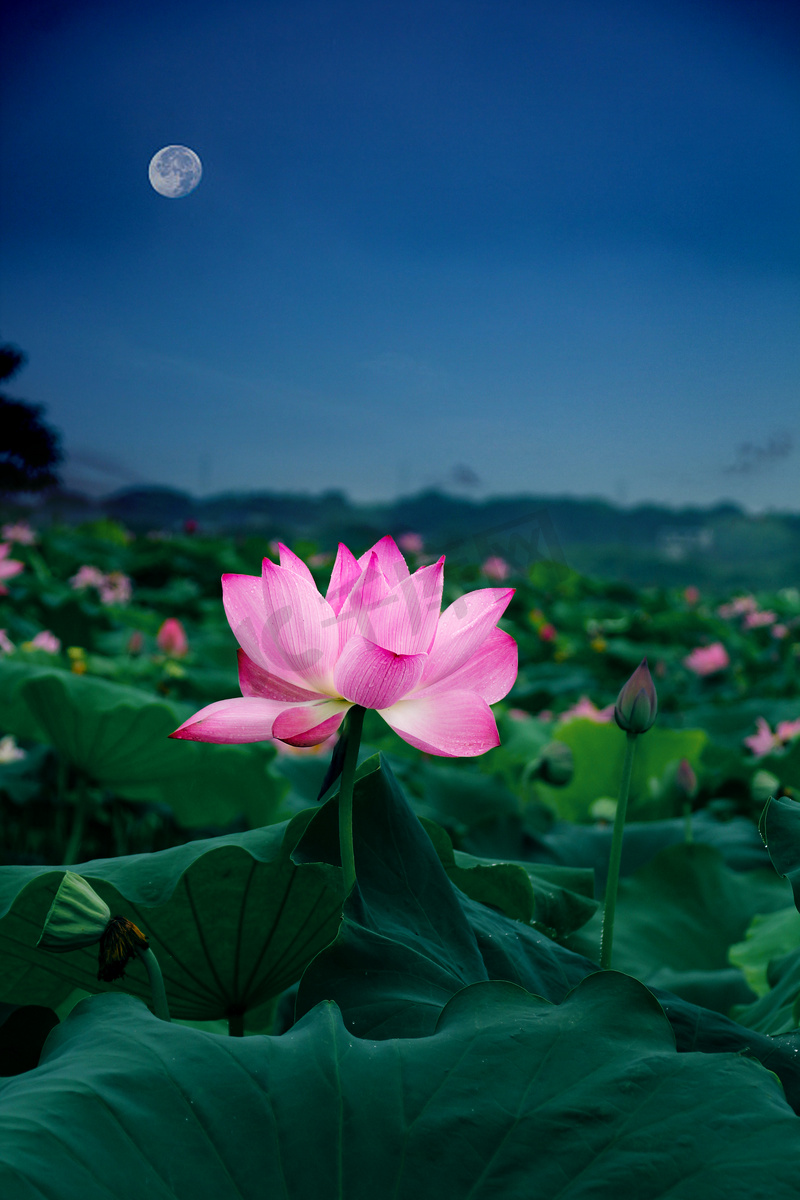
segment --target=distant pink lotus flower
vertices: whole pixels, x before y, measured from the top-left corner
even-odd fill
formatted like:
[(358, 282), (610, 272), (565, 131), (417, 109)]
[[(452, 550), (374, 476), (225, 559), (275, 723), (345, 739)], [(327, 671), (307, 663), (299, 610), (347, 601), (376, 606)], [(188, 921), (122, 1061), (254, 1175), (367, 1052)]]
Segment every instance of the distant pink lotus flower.
[(407, 553), (418, 555), (424, 551), (424, 540), (419, 533), (412, 532), (408, 532), (399, 536), (398, 540), (398, 544), (401, 550)]
[(511, 574), (511, 567), (501, 556), (491, 556), (486, 559), (482, 565), (482, 571), (485, 576), (496, 581), (501, 582), (505, 581)]
[(771, 611), (755, 611), (745, 615), (742, 624), (743, 629), (748, 629), (766, 626), (774, 624), (777, 619), (777, 614)]
[(279, 546), (280, 566), (265, 558), (262, 576), (223, 575), (223, 600), (228, 620), (239, 643), (239, 676), (243, 697), (211, 703), (184, 723), (171, 737), (214, 742), (248, 742), (274, 738), (296, 746), (317, 745), (334, 733), (353, 704), (377, 710), (399, 736), (422, 751), (441, 756), (475, 756), (499, 744), (496, 722), (489, 706), (504, 697), (513, 685), (517, 670), (517, 647), (512, 637), (496, 627), (514, 589), (483, 589), (461, 596), (441, 614), (444, 559), (411, 573), (394, 539), (387, 535), (358, 559), (341, 543), (325, 598), (321, 596), (306, 565), (284, 545)]
[(308, 559), (308, 566), (315, 568), (320, 568), (329, 564), (333, 559), (333, 554), (326, 552), (319, 552), (311, 555)]
[(0, 545), (0, 595), (4, 595), (8, 594), (8, 590), (1, 581), (14, 577), (24, 570), (25, 563), (7, 557), (11, 547), (9, 543), (4, 543)]
[(507, 714), (508, 718), (517, 722), (524, 722), (531, 719), (531, 714), (525, 710), (513, 707), (508, 709)]
[(120, 571), (112, 571), (105, 578), (99, 589), (100, 601), (106, 605), (123, 605), (129, 602), (132, 596), (132, 583), (129, 577)]
[(4, 525), (0, 531), (3, 539), (9, 542), (15, 542), (21, 545), (34, 545), (38, 539), (36, 534), (29, 524), (22, 522)]
[(781, 742), (784, 744), (800, 736), (800, 718), (795, 720), (779, 722), (776, 728), (776, 733)]
[(730, 660), (727, 652), (722, 643), (716, 642), (707, 646), (695, 648), (683, 661), (684, 665), (699, 676), (707, 676), (720, 671), (729, 666)]
[(787, 637), (789, 630), (785, 624), (781, 623), (776, 623), (771, 630), (771, 635), (775, 638), (781, 640)]
[(15, 647), (8, 636), (5, 629), (0, 629), (0, 654), (9, 654), (14, 652)]
[(697, 587), (693, 585), (688, 585), (684, 591), (684, 598), (687, 604), (694, 606), (699, 602), (701, 593)]
[(550, 623), (546, 623), (540, 627), (538, 633), (540, 640), (547, 642), (553, 641), (557, 636), (557, 631), (554, 625)]
[(744, 744), (749, 748), (756, 757), (764, 756), (780, 746), (780, 739), (770, 728), (769, 724), (762, 716), (756, 720), (757, 732), (743, 739)]
[(163, 653), (171, 657), (182, 657), (187, 654), (189, 647), (187, 636), (181, 622), (175, 618), (167, 618), (158, 630), (156, 641)]
[(51, 654), (58, 654), (61, 649), (61, 640), (48, 630), (42, 630), (30, 641), (29, 645), (33, 648), (39, 649)]
[(75, 590), (80, 590), (92, 587), (99, 589), (104, 586), (106, 578), (105, 573), (95, 566), (87, 565), (82, 565), (74, 576), (70, 578), (70, 585)]
[(757, 602), (754, 596), (748, 595), (749, 596), (737, 597), (732, 601), (719, 607), (717, 611), (719, 616), (726, 618), (731, 618), (755, 612), (757, 609)]
[(584, 694), (574, 706), (560, 715), (559, 720), (564, 722), (582, 718), (591, 720), (597, 723), (611, 723), (614, 719), (614, 702), (602, 709), (597, 708), (589, 698)]

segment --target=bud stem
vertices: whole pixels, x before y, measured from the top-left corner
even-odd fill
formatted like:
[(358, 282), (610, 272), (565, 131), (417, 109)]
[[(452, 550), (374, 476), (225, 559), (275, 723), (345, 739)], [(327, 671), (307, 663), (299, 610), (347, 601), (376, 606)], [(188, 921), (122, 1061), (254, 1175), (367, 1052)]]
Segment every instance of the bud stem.
[(626, 748), (613, 831), (605, 896), (601, 940), (600, 965), (602, 969), (610, 969), (611, 963), (614, 923), (622, 850), (623, 837), (633, 760), (638, 734), (629, 732), (626, 735)]
[(146, 968), (151, 987), (154, 1015), (167, 1022), (171, 1021), (162, 973), (153, 951), (149, 948), (141, 949), (137, 947), (136, 952)]
[(344, 894), (348, 896), (356, 881), (352, 821), (353, 789), (364, 716), (366, 709), (359, 705), (353, 705), (348, 715), (346, 736), (347, 740), (339, 793), (339, 823), (340, 851), (343, 873)]

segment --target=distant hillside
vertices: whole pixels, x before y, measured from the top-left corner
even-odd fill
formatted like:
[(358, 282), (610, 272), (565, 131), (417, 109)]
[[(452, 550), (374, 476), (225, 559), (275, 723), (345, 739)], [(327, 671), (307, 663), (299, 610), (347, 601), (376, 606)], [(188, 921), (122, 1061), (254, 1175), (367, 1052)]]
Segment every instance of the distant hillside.
[(498, 553), (519, 569), (538, 559), (556, 560), (582, 572), (623, 579), (638, 584), (652, 583), (760, 587), (800, 585), (800, 514), (750, 515), (731, 503), (708, 508), (669, 509), (651, 504), (626, 509), (602, 500), (539, 496), (500, 497), (478, 502), (432, 490), (387, 504), (358, 505), (336, 490), (316, 496), (263, 493), (226, 493), (201, 500), (176, 490), (155, 487), (125, 489), (97, 502), (78, 496), (54, 496), (45, 505), (53, 517), (77, 522), (100, 514), (112, 517), (136, 532), (182, 530), (186, 521), (194, 521), (203, 533), (312, 543), (320, 550), (334, 550), (339, 540), (361, 550), (383, 534), (419, 533), (428, 551), (476, 562)]

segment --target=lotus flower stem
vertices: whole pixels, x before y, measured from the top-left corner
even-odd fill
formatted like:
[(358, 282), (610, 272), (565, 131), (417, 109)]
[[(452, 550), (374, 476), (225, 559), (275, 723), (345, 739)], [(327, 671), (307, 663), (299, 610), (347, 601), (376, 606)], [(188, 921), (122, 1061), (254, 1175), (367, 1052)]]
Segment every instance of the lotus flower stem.
[(601, 940), (600, 964), (602, 969), (610, 969), (616, 904), (622, 851), (623, 835), (637, 733), (628, 732), (626, 738), (626, 747), (614, 824), (605, 895)]
[(151, 988), (154, 1014), (161, 1019), (168, 1022), (171, 1020), (162, 973), (156, 957), (150, 948), (136, 948), (137, 956), (142, 960), (148, 975)]
[(80, 773), (77, 782), (77, 792), (75, 813), (66, 847), (64, 853), (64, 862), (66, 866), (70, 866), (78, 861), (89, 803), (87, 784), (85, 777)]
[(354, 705), (349, 712), (346, 736), (347, 740), (339, 793), (339, 824), (340, 850), (343, 873), (344, 894), (348, 896), (356, 881), (352, 823), (353, 811), (353, 788), (361, 738), (365, 708), (359, 705)]
[(684, 821), (684, 839), (686, 844), (691, 844), (693, 841), (692, 818), (692, 805), (690, 800), (686, 800), (683, 807)]

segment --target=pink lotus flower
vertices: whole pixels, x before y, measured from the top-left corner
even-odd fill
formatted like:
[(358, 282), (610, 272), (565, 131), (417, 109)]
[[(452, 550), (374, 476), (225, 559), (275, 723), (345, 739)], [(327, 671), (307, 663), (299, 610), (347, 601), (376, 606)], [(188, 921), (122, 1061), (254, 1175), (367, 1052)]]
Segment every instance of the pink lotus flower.
[(511, 568), (507, 562), (500, 556), (491, 556), (486, 559), (482, 565), (482, 571), (485, 576), (496, 581), (501, 582), (505, 581), (511, 574)]
[(420, 534), (413, 532), (408, 532), (401, 535), (398, 539), (398, 545), (402, 551), (416, 555), (422, 553), (424, 549), (424, 540)]
[(12, 578), (24, 570), (24, 563), (20, 561), (7, 558), (10, 548), (10, 543), (0, 544), (0, 595), (4, 595), (8, 594), (8, 590), (1, 581)]
[(728, 654), (722, 643), (716, 642), (704, 647), (696, 647), (683, 661), (684, 665), (699, 676), (707, 676), (727, 668), (730, 662)]
[(167, 618), (158, 630), (156, 641), (163, 653), (171, 657), (182, 657), (187, 654), (189, 647), (187, 636), (181, 622), (175, 618)]
[(780, 746), (780, 740), (763, 717), (759, 717), (756, 722), (757, 728), (756, 734), (743, 738), (744, 743), (756, 757), (762, 757)]
[(741, 625), (744, 629), (748, 629), (766, 626), (774, 624), (777, 619), (777, 614), (770, 611), (757, 611), (746, 614)]
[(525, 710), (515, 707), (508, 708), (507, 714), (508, 718), (517, 722), (525, 722), (531, 719), (531, 714)]
[(539, 628), (538, 635), (540, 639), (545, 642), (549, 642), (555, 640), (557, 633), (555, 626), (550, 623), (547, 623)]
[(800, 718), (793, 721), (787, 721), (779, 722), (776, 728), (776, 734), (780, 741), (784, 744), (800, 736)]
[(787, 637), (789, 630), (787, 626), (781, 622), (773, 626), (771, 630), (771, 635), (776, 639), (781, 640)]
[(99, 568), (89, 565), (82, 565), (74, 576), (70, 580), (70, 585), (75, 590), (81, 590), (89, 587), (100, 588), (105, 584), (106, 576)]
[(564, 722), (582, 718), (591, 720), (597, 723), (610, 723), (614, 718), (615, 705), (613, 703), (602, 709), (597, 708), (589, 698), (584, 694), (574, 706), (560, 715), (559, 720)]
[(726, 618), (732, 618), (738, 616), (752, 613), (757, 610), (757, 603), (754, 596), (748, 595), (749, 596), (737, 597), (729, 603), (719, 607), (717, 611), (719, 616)]
[(516, 679), (517, 649), (513, 638), (496, 627), (514, 589), (483, 589), (463, 595), (441, 614), (444, 558), (411, 574), (394, 540), (387, 535), (358, 559), (341, 543), (325, 598), (321, 596), (305, 563), (281, 544), (279, 566), (265, 558), (262, 576), (223, 575), (223, 600), (228, 620), (239, 643), (239, 676), (243, 697), (212, 703), (190, 718), (171, 737), (227, 743), (277, 739), (296, 746), (317, 745), (334, 733), (353, 704), (377, 710), (399, 736), (422, 751), (443, 756), (478, 755), (500, 743), (490, 706), (506, 695)]
[(0, 531), (2, 538), (9, 542), (15, 542), (21, 545), (34, 545), (38, 540), (36, 534), (29, 524), (22, 522), (14, 524), (5, 524)]
[(684, 598), (687, 604), (694, 606), (699, 602), (701, 593), (695, 585), (688, 585), (684, 591)]
[(0, 629), (0, 654), (6, 654), (13, 653), (15, 648), (14, 644), (12, 643), (7, 634), (5, 629)]
[(100, 600), (104, 605), (124, 605), (130, 601), (132, 594), (132, 584), (130, 578), (120, 571), (112, 571), (104, 579), (102, 584), (99, 588)]
[(48, 630), (41, 630), (27, 645), (32, 648), (39, 649), (51, 654), (58, 654), (61, 649), (61, 641), (53, 634)]

